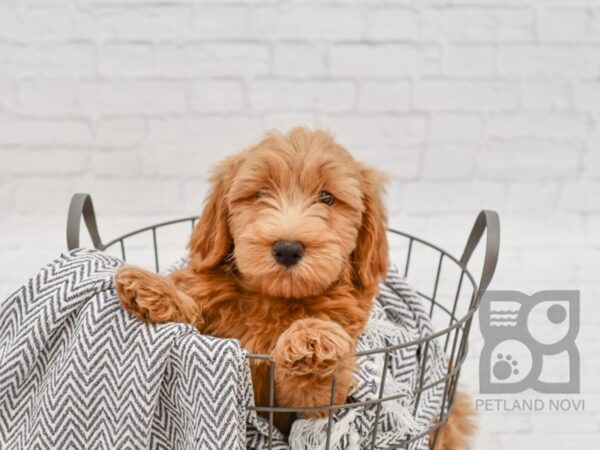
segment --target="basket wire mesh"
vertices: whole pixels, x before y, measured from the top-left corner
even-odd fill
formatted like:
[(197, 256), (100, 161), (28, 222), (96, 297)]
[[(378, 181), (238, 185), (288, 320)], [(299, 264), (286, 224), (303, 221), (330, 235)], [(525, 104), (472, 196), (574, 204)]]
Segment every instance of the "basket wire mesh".
[[(447, 322), (440, 330), (416, 340), (382, 348), (372, 349), (356, 353), (357, 357), (381, 354), (384, 361), (378, 396), (373, 400), (340, 404), (335, 404), (336, 378), (332, 380), (330, 404), (307, 407), (275, 407), (275, 364), (269, 354), (248, 354), (247, 358), (252, 362), (269, 363), (269, 405), (250, 407), (268, 418), (269, 450), (273, 446), (274, 413), (301, 413), (315, 410), (328, 411), (325, 448), (330, 450), (333, 421), (335, 410), (371, 407), (375, 407), (375, 421), (371, 432), (369, 448), (375, 450), (378, 432), (377, 426), (383, 403), (396, 400), (404, 394), (384, 395), (390, 353), (416, 345), (421, 356), (417, 388), (413, 390), (414, 399), (413, 416), (417, 413), (422, 394), (440, 384), (444, 385), (441, 404), (435, 421), (424, 431), (397, 442), (385, 448), (404, 448), (410, 444), (430, 434), (430, 448), (436, 449), (440, 429), (447, 420), (453, 409), (459, 376), (468, 351), (468, 338), (473, 317), (481, 299), (494, 274), (499, 252), (499, 219), (496, 212), (485, 210), (480, 212), (474, 224), (461, 257), (457, 258), (440, 247), (408, 233), (388, 228), (390, 237), (399, 238), (405, 242), (404, 266), (400, 273), (410, 279), (413, 260), (417, 247), (427, 248), (434, 257), (435, 276), (430, 294), (417, 289), (416, 294), (429, 304), (429, 317), (433, 318), (435, 311), (445, 314)], [(157, 230), (176, 224), (189, 223), (193, 229), (198, 218), (194, 216), (162, 222), (132, 231), (105, 243), (101, 242), (91, 197), (87, 194), (75, 194), (71, 201), (67, 223), (67, 248), (71, 250), (79, 247), (80, 224), (83, 217), (94, 248), (101, 250), (117, 250), (123, 260), (127, 261), (127, 242), (132, 237), (149, 233), (152, 239), (153, 263), (155, 272), (161, 271)], [(447, 360), (447, 372), (441, 379), (425, 384), (426, 363), (431, 342), (435, 339), (441, 340)], [(485, 231), (486, 237), (481, 278), (478, 284), (467, 266)], [(443, 303), (439, 293), (440, 281), (450, 266), (460, 273), (452, 296), (449, 292), (443, 296), (447, 304)], [(465, 311), (459, 313), (459, 304), (466, 286), (470, 287)]]

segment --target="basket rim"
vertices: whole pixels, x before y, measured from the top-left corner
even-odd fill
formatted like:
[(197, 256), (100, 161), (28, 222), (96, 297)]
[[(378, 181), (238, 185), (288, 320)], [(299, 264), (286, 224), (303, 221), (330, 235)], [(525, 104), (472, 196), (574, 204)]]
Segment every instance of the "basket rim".
[[(448, 312), (451, 318), (451, 325), (418, 339), (392, 346), (371, 349), (355, 353), (355, 356), (366, 356), (372, 354), (395, 351), (399, 349), (419, 345), (427, 341), (432, 340), (449, 333), (461, 326), (472, 317), (477, 308), (475, 304), (467, 310), (465, 315), (459, 318), (455, 318), (454, 315)], [(456, 257), (446, 250), (426, 240), (409, 233), (392, 228), (387, 227), (387, 231), (393, 234), (402, 236), (412, 241), (416, 242), (438, 251), (443, 258), (447, 258), (453, 262), (461, 269), (461, 273), (466, 275), (473, 289), (473, 296), (479, 289), (478, 284), (466, 265)], [(159, 228), (180, 223), (190, 222), (194, 224), (198, 217), (194, 215), (161, 222), (146, 226), (126, 233), (102, 245), (100, 249), (105, 250), (130, 237), (146, 232), (151, 231), (154, 233)], [(266, 354), (258, 354), (248, 353), (248, 358), (258, 360), (270, 360), (272, 355)], [(419, 291), (415, 290), (418, 295), (430, 301), (435, 301)]]
[[(442, 329), (420, 338), (406, 343), (356, 353), (357, 356), (393, 351), (402, 348), (421, 344), (447, 334), (467, 323), (466, 327), (470, 327), (470, 322), (479, 304), (482, 295), (493, 276), (498, 258), (500, 233), (498, 213), (492, 211), (482, 210), (477, 217), (467, 241), (462, 257), (459, 259), (443, 248), (426, 240), (407, 232), (388, 227), (387, 232), (409, 239), (404, 276), (406, 279), (413, 243), (417, 242), (438, 252), (439, 258), (434, 290), (430, 297), (415, 289), (416, 294), (431, 302), (431, 312), (434, 306), (441, 307), (450, 317), (450, 324)], [(193, 229), (199, 216), (193, 215), (160, 222), (139, 228), (117, 237), (104, 244), (100, 238), (91, 195), (84, 193), (77, 193), (72, 196), (67, 219), (67, 245), (69, 250), (79, 247), (79, 238), (81, 217), (83, 216), (95, 249), (105, 250), (120, 242), (123, 259), (125, 259), (124, 239), (151, 230), (153, 239), (155, 264), (155, 270), (159, 271), (158, 251), (156, 230), (162, 227), (190, 221)], [(435, 301), (442, 263), (445, 257), (458, 266), (461, 271), (455, 302), (452, 313)], [(477, 246), (484, 231), (488, 232), (481, 280), (478, 284), (467, 266), (474, 250)], [(454, 316), (463, 278), (465, 274), (473, 289), (470, 305), (465, 314), (459, 318)], [(266, 354), (248, 354), (249, 358), (271, 360), (271, 356)]]

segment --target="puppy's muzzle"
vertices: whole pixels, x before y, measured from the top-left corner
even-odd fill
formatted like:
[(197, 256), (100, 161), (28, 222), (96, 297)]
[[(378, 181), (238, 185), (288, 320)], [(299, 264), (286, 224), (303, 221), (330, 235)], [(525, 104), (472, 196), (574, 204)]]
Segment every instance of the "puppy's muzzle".
[(289, 267), (298, 263), (304, 254), (304, 247), (301, 242), (295, 241), (279, 240), (274, 243), (272, 248), (272, 252), (275, 259), (279, 264)]

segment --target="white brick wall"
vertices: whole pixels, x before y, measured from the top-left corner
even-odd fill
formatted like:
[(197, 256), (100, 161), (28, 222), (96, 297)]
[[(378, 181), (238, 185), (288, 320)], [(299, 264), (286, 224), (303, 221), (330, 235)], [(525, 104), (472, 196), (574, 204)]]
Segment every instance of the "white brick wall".
[[(329, 128), (360, 158), (386, 169), (392, 176), (388, 199), (392, 225), (428, 238), (458, 254), (478, 209), (498, 209), (503, 223), (502, 252), (494, 287), (534, 291), (553, 288), (581, 289), (583, 321), (579, 339), (587, 413), (566, 415), (489, 413), (483, 415), (476, 449), (515, 450), (536, 448), (597, 449), (600, 442), (600, 332), (598, 326), (600, 283), (600, 0), (359, 0), (229, 2), (92, 0), (4, 0), (0, 6), (0, 299), (65, 246), (64, 228), (68, 201), (74, 191), (90, 192), (94, 196), (102, 236), (106, 239), (141, 225), (200, 211), (208, 165), (256, 140), (265, 129), (303, 124)], [(472, 352), (464, 372), (464, 381), (475, 391), (480, 333), (474, 329)]]

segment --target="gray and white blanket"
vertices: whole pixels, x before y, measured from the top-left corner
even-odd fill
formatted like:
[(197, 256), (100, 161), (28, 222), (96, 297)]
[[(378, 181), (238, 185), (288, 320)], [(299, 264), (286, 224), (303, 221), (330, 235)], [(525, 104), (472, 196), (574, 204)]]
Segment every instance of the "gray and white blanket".
[[(268, 448), (268, 424), (251, 409), (254, 401), (246, 354), (237, 341), (204, 336), (188, 324), (149, 325), (138, 321), (121, 308), (114, 289), (114, 274), (121, 261), (100, 251), (80, 249), (63, 255), (42, 269), (8, 298), (0, 303), (0, 449), (57, 448), (137, 449), (148, 448), (207, 449)], [(442, 387), (424, 392), (417, 409), (416, 419), (412, 419), (415, 398), (412, 394), (419, 376), (420, 356), (415, 345), (390, 353), (384, 395), (400, 394), (396, 401), (382, 404), (378, 422), (377, 445), (385, 446), (424, 430), (439, 410)], [(368, 329), (360, 339), (359, 351), (411, 341), (432, 331), (428, 316), (414, 293), (395, 271), (391, 271), (373, 310)], [(331, 448), (359, 448), (371, 442), (376, 405), (335, 413)], [(273, 434), (273, 449), (324, 448), (326, 420), (299, 419), (295, 422), (288, 442), (276, 429)], [(348, 401), (374, 400), (379, 397), (383, 354), (361, 358), (357, 386)], [(428, 354), (425, 382), (441, 378), (446, 369), (442, 352), (435, 342)], [(409, 445), (410, 450), (423, 450), (428, 447), (426, 437)]]

